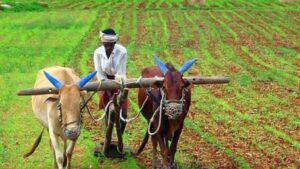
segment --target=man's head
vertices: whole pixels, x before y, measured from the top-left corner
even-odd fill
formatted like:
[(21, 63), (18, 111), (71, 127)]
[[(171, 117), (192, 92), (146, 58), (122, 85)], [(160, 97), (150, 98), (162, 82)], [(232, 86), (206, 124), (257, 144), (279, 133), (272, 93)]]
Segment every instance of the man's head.
[(111, 53), (113, 51), (114, 47), (114, 46), (118, 40), (118, 36), (115, 32), (114, 30), (109, 28), (110, 29), (106, 29), (100, 32), (100, 37), (103, 45), (106, 51), (106, 53)]

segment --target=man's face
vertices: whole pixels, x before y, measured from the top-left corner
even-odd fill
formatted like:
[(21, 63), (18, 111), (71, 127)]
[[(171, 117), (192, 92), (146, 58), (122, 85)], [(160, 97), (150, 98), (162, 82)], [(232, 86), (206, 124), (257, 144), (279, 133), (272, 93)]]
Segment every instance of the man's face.
[(114, 44), (115, 46), (116, 42), (103, 42), (103, 45), (105, 49), (106, 53), (111, 53), (113, 51), (114, 47)]

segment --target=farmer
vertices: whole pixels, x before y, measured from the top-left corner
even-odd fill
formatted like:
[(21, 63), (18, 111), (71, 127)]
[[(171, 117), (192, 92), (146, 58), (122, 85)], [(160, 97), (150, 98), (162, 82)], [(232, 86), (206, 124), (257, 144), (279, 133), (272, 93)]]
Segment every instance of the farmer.
[[(103, 45), (95, 50), (94, 55), (94, 65), (97, 72), (97, 77), (99, 81), (103, 81), (108, 79), (113, 80), (115, 79), (118, 80), (121, 78), (126, 79), (127, 54), (126, 48), (119, 44), (117, 44), (118, 38), (118, 34), (112, 29), (106, 29), (100, 32), (100, 38)], [(105, 91), (100, 91), (99, 94), (100, 99), (99, 104), (99, 108), (101, 109), (105, 108), (113, 94), (118, 92), (118, 90), (107, 90)], [(122, 106), (123, 117), (127, 117), (128, 100), (126, 99)], [(121, 130), (123, 134), (126, 124), (122, 121), (120, 121), (124, 124), (121, 124)]]

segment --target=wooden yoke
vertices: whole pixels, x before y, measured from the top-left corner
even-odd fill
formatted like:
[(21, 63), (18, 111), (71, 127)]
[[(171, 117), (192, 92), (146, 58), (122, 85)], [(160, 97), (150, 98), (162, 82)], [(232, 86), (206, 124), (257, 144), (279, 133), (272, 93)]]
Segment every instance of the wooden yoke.
[[(195, 85), (202, 84), (218, 84), (229, 83), (230, 80), (229, 77), (216, 76), (208, 77), (194, 76), (196, 77), (190, 76), (192, 77), (183, 77), (183, 79), (185, 79)], [(85, 85), (81, 90), (92, 91), (110, 90), (115, 89), (120, 89), (121, 85), (117, 82), (114, 80), (106, 80), (102, 82), (101, 81), (101, 85), (97, 82), (91, 82)], [(151, 78), (142, 78), (138, 80), (139, 79), (127, 79), (125, 85), (126, 88), (135, 88), (148, 87), (155, 83), (161, 83), (165, 80), (164, 79), (163, 77), (155, 77)], [(21, 90), (17, 92), (17, 95), (21, 96), (26, 95), (34, 95), (53, 94), (57, 94), (59, 90), (53, 87), (47, 87), (45, 88), (38, 88)]]

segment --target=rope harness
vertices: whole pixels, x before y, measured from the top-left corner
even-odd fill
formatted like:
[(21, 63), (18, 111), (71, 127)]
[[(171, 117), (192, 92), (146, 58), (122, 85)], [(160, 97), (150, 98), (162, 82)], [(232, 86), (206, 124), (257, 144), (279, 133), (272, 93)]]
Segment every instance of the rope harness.
[[(124, 118), (122, 112), (122, 107), (120, 110), (120, 119), (124, 122), (128, 123), (138, 118), (145, 106), (149, 98), (157, 104), (158, 106), (154, 112), (149, 122), (148, 129), (148, 134), (152, 136), (156, 134), (159, 130), (161, 126), (161, 124), (163, 113), (170, 120), (174, 120), (176, 119), (183, 113), (186, 100), (185, 101), (185, 96), (188, 89), (186, 88), (185, 87), (182, 91), (182, 96), (180, 100), (168, 100), (166, 99), (166, 95), (163, 89), (159, 87), (161, 98), (158, 98), (151, 92), (152, 88), (150, 87), (146, 89), (147, 95), (147, 96), (142, 105), (139, 111), (136, 115), (131, 118)], [(107, 114), (109, 107), (113, 102), (111, 99), (105, 107), (105, 108), (104, 112), (100, 118), (96, 119), (91, 113), (87, 105), (89, 101), (90, 101), (97, 91), (96, 91), (85, 101), (83, 96), (81, 94), (81, 96), (83, 100), (83, 104), (80, 105), (80, 119), (68, 123), (64, 123), (62, 116), (62, 108), (61, 104), (58, 104), (57, 106), (60, 113), (59, 116), (59, 120), (62, 124), (62, 128), (74, 123), (82, 124), (83, 118), (83, 112), (84, 108), (86, 108), (89, 115), (95, 122), (98, 122), (104, 119), (106, 114)], [(158, 126), (154, 132), (151, 132), (151, 126), (157, 114), (159, 114), (158, 122)], [(123, 79), (121, 79), (121, 82), (117, 82), (120, 86), (121, 90), (125, 88), (126, 86)], [(141, 85), (140, 86), (144, 88), (139, 80), (143, 79), (140, 77), (137, 82)], [(100, 81), (98, 88), (100, 88), (101, 84), (101, 82)]]
[(182, 91), (182, 96), (180, 100), (164, 100), (164, 105), (165, 115), (169, 118), (167, 119), (173, 120), (177, 119), (183, 112), (183, 111), (185, 104), (185, 94), (187, 91), (187, 90), (185, 87)]
[[(88, 103), (97, 92), (96, 90), (85, 102), (84, 96), (81, 93), (80, 95), (83, 101), (80, 105), (80, 119), (78, 120), (73, 121), (68, 123), (64, 123), (62, 110), (62, 105), (60, 102), (57, 106), (57, 108), (59, 112), (59, 122), (63, 123), (62, 124), (61, 128), (63, 128), (71, 124), (78, 123), (78, 125), (81, 125), (83, 122), (83, 114), (84, 108), (86, 108), (88, 113), (89, 113), (89, 116), (96, 122), (97, 122), (103, 119), (105, 115), (104, 113), (99, 119), (95, 119), (93, 115), (91, 113), (89, 109), (87, 103), (88, 105)], [(101, 85), (101, 82), (99, 82), (99, 84), (97, 88), (100, 89)]]
[(76, 123), (77, 123), (80, 127), (83, 122), (83, 111), (81, 111), (83, 109), (80, 109), (80, 117), (79, 120), (75, 120), (67, 123), (65, 123), (63, 119), (62, 105), (60, 102), (58, 105), (57, 103), (57, 108), (59, 112), (59, 121), (62, 125), (61, 124), (61, 128), (67, 127), (68, 125)]
[[(100, 88), (102, 83), (101, 82), (100, 80), (98, 87), (97, 86), (97, 91), (94, 91), (92, 95), (87, 99), (87, 100), (86, 102), (82, 96), (82, 98), (84, 102), (83, 106), (81, 107), (81, 111), (83, 111), (83, 110), (86, 106), (86, 109), (90, 117), (94, 122), (98, 122), (104, 119), (105, 115), (105, 114), (104, 112), (101, 117), (97, 119), (92, 115), (87, 105), (88, 103), (97, 92)], [(107, 105), (105, 108), (105, 113), (106, 111), (108, 107)]]
[[(185, 101), (185, 95), (188, 90), (189, 89), (185, 88), (182, 91), (182, 96), (180, 100), (166, 100), (165, 93), (162, 88), (159, 88), (161, 96), (160, 103), (159, 105), (153, 114), (149, 122), (148, 129), (148, 134), (152, 136), (156, 134), (159, 130), (161, 126), (162, 114), (164, 109), (164, 115), (166, 115), (168, 119), (173, 120), (177, 119), (183, 112), (184, 111)], [(150, 131), (151, 125), (153, 123), (154, 119), (158, 112), (159, 112), (158, 126), (157, 127), (155, 131), (153, 132)]]
[[(163, 102), (165, 95), (165, 93), (163, 92), (161, 92), (162, 96), (161, 100), (160, 101), (159, 107), (156, 109), (151, 118), (149, 122), (148, 129), (148, 134), (152, 136), (156, 134), (159, 130), (161, 125), (162, 115), (163, 106)], [(158, 111), (159, 113), (159, 120), (157, 129), (153, 132), (150, 131), (151, 125), (152, 124), (157, 113)], [(160, 90), (161, 91), (161, 87)]]

